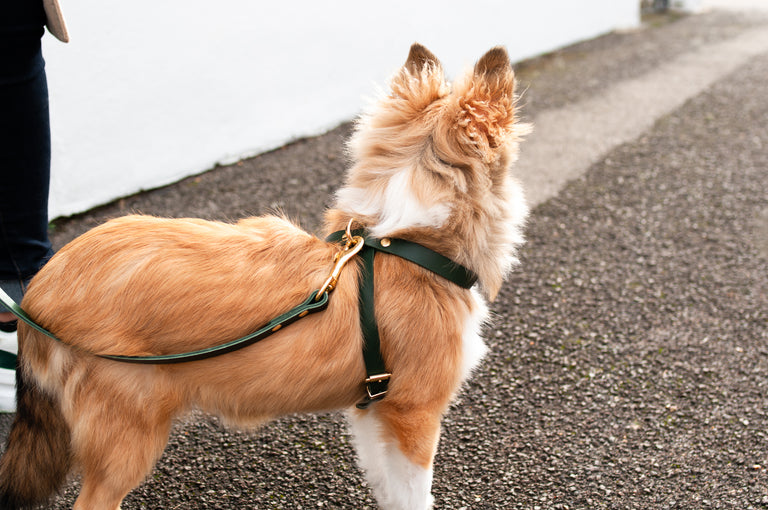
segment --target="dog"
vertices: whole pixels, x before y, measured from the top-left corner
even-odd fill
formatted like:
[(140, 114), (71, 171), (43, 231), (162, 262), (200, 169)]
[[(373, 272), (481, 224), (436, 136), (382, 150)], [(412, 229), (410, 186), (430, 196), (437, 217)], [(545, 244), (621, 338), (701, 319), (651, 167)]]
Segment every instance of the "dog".
[(21, 307), (37, 322), (63, 340), (59, 343), (20, 322), (17, 380), (17, 412), (0, 465), (0, 507), (27, 508), (43, 504), (57, 493), (72, 471), (81, 474), (81, 489), (74, 506), (75, 510), (113, 510), (149, 474), (165, 448), (174, 418), (195, 409), (220, 416), (234, 426), (251, 427), (286, 414), (346, 409), (360, 465), (380, 507), (391, 509), (424, 509), (432, 506), (431, 483), (441, 419), (460, 387), (487, 351), (480, 334), (489, 316), (487, 300), (493, 300), (516, 261), (527, 211), (523, 190), (509, 173), (528, 125), (518, 121), (514, 74), (506, 50), (499, 46), (485, 53), (464, 76), (449, 85), (439, 60), (423, 46), (414, 43), (404, 65), (391, 77), (389, 90), (359, 119), (347, 147), (352, 162), (345, 182), (325, 216), (325, 233), (341, 230), (351, 220), (377, 238), (389, 237), (418, 243), (472, 270), (479, 277), (477, 286), (467, 290), (399, 256), (380, 254), (375, 259), (375, 310), (383, 359), (392, 376), (386, 396), (362, 411), (354, 406), (365, 395), (362, 327), (358, 300), (361, 263), (353, 259), (341, 272), (326, 309), (295, 322), (264, 341), (221, 356), (186, 363), (143, 365), (105, 359), (96, 355), (160, 355), (204, 349), (253, 332), (321, 286), (341, 246), (312, 235), (280, 215), (253, 217), (230, 223), (133, 215), (108, 221), (65, 245), (31, 281)]

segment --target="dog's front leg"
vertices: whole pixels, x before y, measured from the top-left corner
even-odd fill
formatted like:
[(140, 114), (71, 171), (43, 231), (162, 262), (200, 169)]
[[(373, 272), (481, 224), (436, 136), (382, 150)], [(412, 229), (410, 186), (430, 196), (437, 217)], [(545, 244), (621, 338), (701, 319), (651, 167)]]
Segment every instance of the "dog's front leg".
[(425, 510), (432, 507), (433, 498), (430, 492), (432, 481), (432, 463), (440, 431), (439, 421), (441, 416), (425, 411), (412, 411), (406, 414), (400, 413), (385, 400), (364, 411), (351, 411), (349, 420), (360, 467), (365, 471), (367, 480), (380, 507), (386, 510)]

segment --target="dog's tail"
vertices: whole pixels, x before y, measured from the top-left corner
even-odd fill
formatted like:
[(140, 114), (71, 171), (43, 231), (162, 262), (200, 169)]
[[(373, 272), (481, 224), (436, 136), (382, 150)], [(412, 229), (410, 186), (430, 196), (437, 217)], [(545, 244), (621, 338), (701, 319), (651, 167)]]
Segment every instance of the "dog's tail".
[(62, 414), (58, 401), (39, 388), (35, 381), (29, 379), (25, 373), (20, 355), (16, 370), (17, 402), (16, 416), (8, 437), (5, 453), (0, 461), (0, 509), (25, 509), (38, 507), (47, 501), (60, 490), (71, 468), (72, 462), (72, 454), (70, 446), (70, 430)]

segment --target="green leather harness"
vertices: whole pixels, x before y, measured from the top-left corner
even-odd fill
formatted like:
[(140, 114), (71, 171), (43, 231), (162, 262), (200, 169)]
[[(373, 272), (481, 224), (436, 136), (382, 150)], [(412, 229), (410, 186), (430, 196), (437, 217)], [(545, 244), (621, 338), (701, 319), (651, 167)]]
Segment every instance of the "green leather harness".
[[(200, 360), (224, 354), (246, 347), (265, 338), (305, 316), (325, 309), (340, 272), (346, 262), (358, 254), (362, 258), (363, 264), (360, 282), (359, 300), (361, 325), (364, 337), (363, 355), (367, 372), (365, 399), (357, 406), (364, 409), (372, 402), (385, 396), (391, 374), (387, 372), (380, 349), (379, 334), (374, 312), (374, 280), (373, 261), (377, 251), (401, 257), (425, 268), (466, 289), (471, 288), (478, 278), (473, 272), (438, 253), (416, 243), (394, 238), (375, 239), (364, 229), (339, 231), (330, 235), (326, 240), (333, 243), (346, 242), (344, 249), (337, 256), (334, 270), (328, 280), (319, 290), (315, 291), (302, 303), (274, 319), (255, 332), (230, 342), (199, 350), (176, 354), (139, 356), (94, 354), (99, 357), (115, 361), (146, 364), (167, 364)], [(0, 288), (0, 302), (20, 319), (39, 332), (57, 341), (65, 343), (51, 332), (39, 325)], [(14, 354), (0, 350), (0, 368), (15, 369), (18, 360)]]
[[(363, 352), (367, 375), (366, 382), (366, 395), (363, 401), (357, 404), (357, 408), (364, 409), (372, 402), (385, 396), (391, 374), (387, 372), (380, 348), (379, 332), (374, 311), (374, 257), (377, 251), (401, 257), (429, 270), (466, 289), (471, 288), (477, 280), (477, 275), (471, 271), (436, 252), (416, 243), (394, 238), (384, 238), (380, 239), (373, 237), (364, 229), (350, 231), (353, 237), (361, 238), (365, 243), (360, 253), (363, 262), (359, 293), (360, 318), (364, 341)], [(350, 235), (344, 231), (338, 231), (327, 237), (326, 241), (337, 242)]]

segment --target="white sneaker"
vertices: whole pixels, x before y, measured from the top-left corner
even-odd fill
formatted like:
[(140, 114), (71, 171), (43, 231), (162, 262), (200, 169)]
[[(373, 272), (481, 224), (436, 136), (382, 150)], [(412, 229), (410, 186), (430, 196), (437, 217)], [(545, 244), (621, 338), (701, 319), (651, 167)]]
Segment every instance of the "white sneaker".
[[(0, 412), (15, 412), (16, 408), (15, 395), (15, 370), (4, 369), (0, 368)], [(0, 349), (9, 352), (17, 353), (18, 347), (16, 332), (8, 333), (0, 332)]]

